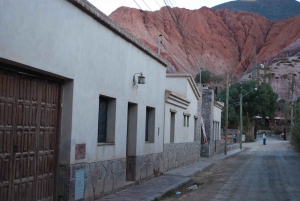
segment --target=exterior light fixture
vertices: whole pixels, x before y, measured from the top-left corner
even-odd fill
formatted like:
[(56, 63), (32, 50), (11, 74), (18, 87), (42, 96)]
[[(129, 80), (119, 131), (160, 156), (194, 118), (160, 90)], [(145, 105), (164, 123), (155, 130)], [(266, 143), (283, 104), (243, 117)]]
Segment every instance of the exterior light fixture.
[[(133, 77), (133, 84), (135, 88), (138, 88), (138, 84), (145, 84), (145, 77), (144, 77), (142, 72), (138, 73), (135, 73)], [(136, 79), (136, 75), (139, 74), (137, 82)]]

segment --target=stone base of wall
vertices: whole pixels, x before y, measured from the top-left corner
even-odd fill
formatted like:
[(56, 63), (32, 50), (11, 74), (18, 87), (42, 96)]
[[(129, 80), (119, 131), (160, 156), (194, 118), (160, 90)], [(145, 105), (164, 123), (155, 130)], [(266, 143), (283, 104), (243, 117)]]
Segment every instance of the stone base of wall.
[(210, 157), (214, 155), (218, 155), (219, 154), (224, 153), (224, 149), (225, 141), (221, 141), (220, 140), (211, 142), (209, 143), (211, 144), (207, 144), (201, 145), (201, 156), (204, 157)]
[(230, 151), (235, 149), (239, 149), (240, 147), (241, 146), (237, 143), (233, 144), (227, 146), (227, 151)]
[[(223, 153), (224, 153), (225, 145), (225, 141), (221, 140), (223, 141), (218, 141), (215, 143), (211, 144), (207, 144), (201, 145), (201, 156), (204, 157), (209, 157)], [(227, 145), (227, 152), (235, 149), (239, 148), (240, 145), (236, 143), (236, 144)]]
[(138, 156), (128, 157), (127, 166), (128, 173), (127, 174), (127, 180), (135, 181), (144, 180), (148, 178), (162, 174), (163, 170), (163, 153), (155, 153), (157, 154), (153, 154)]
[(210, 157), (211, 153), (211, 148), (210, 144), (202, 144), (201, 147), (201, 156), (204, 157)]
[(194, 162), (199, 161), (200, 157), (200, 141), (194, 141), (196, 142), (182, 143), (175, 143), (165, 144), (164, 147), (164, 171), (166, 171), (190, 164)]
[[(225, 145), (225, 141), (220, 141), (220, 143), (218, 143), (217, 152), (214, 153), (216, 154), (220, 154), (224, 153)], [(236, 144), (232, 144), (228, 145), (227, 143), (227, 152), (232, 150), (237, 149), (241, 146), (240, 145), (239, 143), (234, 143)]]
[[(126, 158), (95, 162), (91, 163), (83, 163), (64, 166), (59, 166), (58, 187), (58, 191), (59, 201), (71, 201), (75, 200), (75, 190), (76, 170), (85, 170), (84, 191), (84, 198), (79, 200), (94, 200), (95, 198), (99, 198), (117, 191), (122, 189), (127, 184), (126, 175), (126, 168), (128, 168), (128, 164), (126, 164)], [(153, 154), (133, 157), (129, 158), (129, 161), (133, 161), (134, 167), (134, 180), (139, 181), (147, 179), (160, 174), (163, 172), (163, 153), (156, 153), (158, 154)]]
[(214, 148), (213, 146), (214, 150), (213, 148), (214, 152), (213, 150), (213, 155), (217, 155), (223, 153), (224, 153), (225, 145), (225, 141), (218, 140), (218, 142), (217, 140), (215, 144), (214, 142)]
[(85, 170), (84, 193), (84, 200), (88, 200), (93, 198), (100, 197), (106, 194), (116, 191), (125, 185), (126, 179), (126, 157), (121, 159), (117, 159), (106, 161), (102, 161), (91, 163), (84, 163), (76, 164), (68, 166), (59, 166), (59, 185), (58, 190), (59, 200), (75, 200), (75, 178), (77, 170)]

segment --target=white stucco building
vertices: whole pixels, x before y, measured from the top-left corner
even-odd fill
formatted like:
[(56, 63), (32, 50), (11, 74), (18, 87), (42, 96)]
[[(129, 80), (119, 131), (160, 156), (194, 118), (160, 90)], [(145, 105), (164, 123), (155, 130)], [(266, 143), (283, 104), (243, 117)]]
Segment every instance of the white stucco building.
[[(1, 102), (0, 112), (4, 117), (0, 124), (1, 158), (1, 169), (7, 177), (0, 179), (0, 187), (4, 200), (18, 200), (21, 195), (29, 200), (40, 200), (44, 199), (55, 200), (61, 199), (66, 200), (91, 199), (116, 190), (124, 186), (127, 181), (136, 181), (159, 174), (163, 171), (163, 141), (170, 141), (170, 137), (163, 136), (164, 126), (164, 117), (166, 62), (148, 48), (120, 28), (101, 12), (84, 0), (53, 0), (49, 1), (27, 0), (18, 1), (0, 1), (0, 88)], [(174, 142), (193, 142), (194, 104), (184, 108), (178, 107), (178, 120), (183, 118), (182, 110), (190, 114), (190, 128), (184, 131), (177, 127)], [(187, 92), (185, 98), (194, 100), (199, 96), (197, 90), (191, 88), (191, 84), (185, 79)], [(133, 76), (137, 82), (140, 71), (146, 80), (146, 84), (133, 84)]]
[(166, 78), (165, 107), (165, 115), (164, 138), (164, 170), (170, 170), (199, 160), (200, 156), (200, 137), (198, 137), (199, 133), (197, 126), (198, 122), (198, 101), (200, 98), (200, 93), (191, 75), (181, 74), (168, 74)]

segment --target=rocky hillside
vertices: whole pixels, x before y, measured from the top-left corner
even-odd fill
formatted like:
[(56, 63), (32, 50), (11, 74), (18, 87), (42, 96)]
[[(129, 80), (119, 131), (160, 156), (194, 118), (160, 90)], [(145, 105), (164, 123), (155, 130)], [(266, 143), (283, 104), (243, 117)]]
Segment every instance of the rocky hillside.
[(297, 40), (297, 41), (286, 47), (276, 54), (272, 55), (261, 62), (267, 65), (272, 65), (274, 63), (278, 62), (282, 60), (284, 60), (288, 57), (295, 55), (296, 55), (300, 56), (300, 39)]
[(158, 41), (158, 35), (163, 34), (162, 42), (161, 55), (171, 62), (167, 72), (186, 72), (194, 75), (198, 72), (198, 68), (201, 67), (217, 74), (224, 74), (228, 68), (232, 73), (239, 74), (251, 68), (253, 64), (253, 56), (255, 43), (257, 48), (257, 62), (261, 62), (278, 53), (283, 49), (297, 41), (300, 37), (300, 15), (295, 17), (275, 22), (269, 20), (255, 13), (235, 12), (227, 9), (223, 10), (216, 10), (203, 7), (197, 10), (190, 10), (179, 8), (162, 7), (159, 11), (151, 12), (125, 7), (120, 7), (109, 16), (113, 20), (126, 30), (155, 51), (157, 51)]
[(276, 21), (292, 17), (294, 17), (300, 14), (300, 2), (299, 2), (295, 0), (235, 0), (237, 1), (232, 1), (215, 6), (214, 9), (229, 9), (233, 11), (253, 12), (265, 17), (270, 20)]
[(292, 87), (291, 89), (292, 81), (292, 76), (294, 76), (294, 90), (293, 99), (295, 99), (300, 96), (300, 78), (299, 80), (300, 74), (300, 53), (299, 56), (295, 56), (286, 58), (282, 60), (272, 64), (266, 74), (266, 81), (270, 81), (269, 82), (274, 91), (278, 94), (280, 98), (285, 99), (291, 101), (292, 97)]
[[(269, 65), (266, 65), (264, 70), (260, 70), (260, 81), (262, 82), (264, 81), (269, 83), (273, 89), (279, 96), (279, 98), (283, 99), (292, 100), (292, 76), (294, 76), (294, 80), (293, 99), (295, 99), (300, 96), (300, 53), (296, 55), (291, 57), (286, 57), (283, 59), (275, 61)], [(249, 70), (241, 80), (249, 80), (257, 78), (257, 70)]]

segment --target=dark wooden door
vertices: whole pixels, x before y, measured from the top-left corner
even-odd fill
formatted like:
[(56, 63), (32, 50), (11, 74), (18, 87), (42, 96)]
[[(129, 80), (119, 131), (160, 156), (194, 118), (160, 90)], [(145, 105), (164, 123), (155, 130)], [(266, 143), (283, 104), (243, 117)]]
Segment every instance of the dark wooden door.
[(14, 136), (13, 135), (14, 131), (13, 127), (15, 116), (15, 112), (16, 108), (15, 103), (16, 91), (17, 75), (8, 73), (3, 73), (0, 68), (0, 200), (11, 200), (11, 177), (13, 173), (12, 160), (13, 162), (13, 140)]
[(54, 175), (56, 142), (57, 122), (59, 95), (59, 84), (51, 81), (34, 76), (11, 72), (0, 68), (0, 171), (0, 200), (28, 201), (41, 200), (53, 200), (54, 186)]

